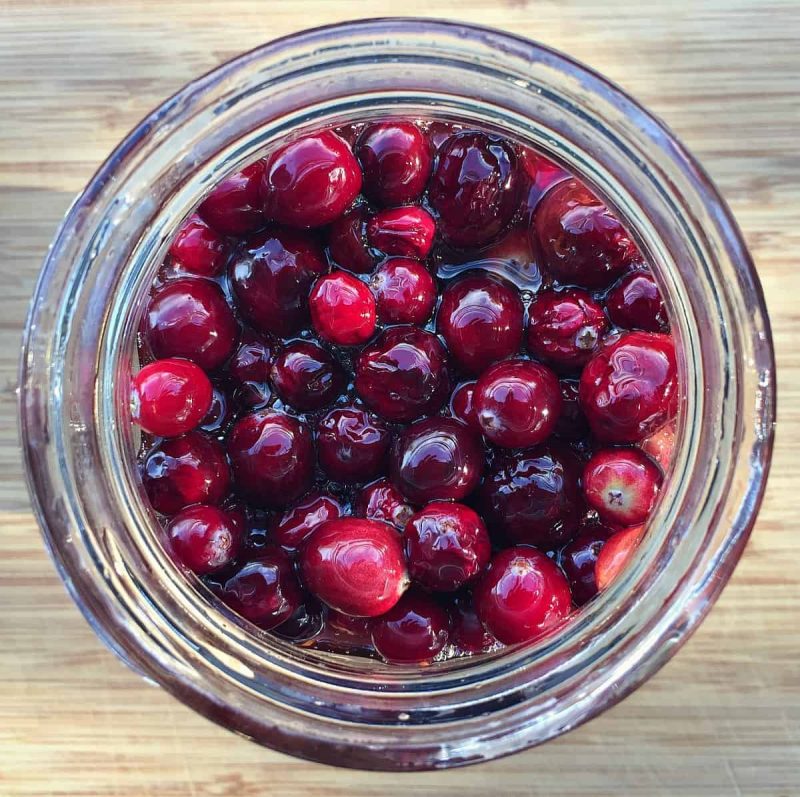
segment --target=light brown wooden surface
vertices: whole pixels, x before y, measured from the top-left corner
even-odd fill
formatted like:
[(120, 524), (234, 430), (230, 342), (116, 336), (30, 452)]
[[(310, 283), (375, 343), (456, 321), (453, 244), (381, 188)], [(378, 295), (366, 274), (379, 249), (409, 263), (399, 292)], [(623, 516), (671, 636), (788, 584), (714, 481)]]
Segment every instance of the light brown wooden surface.
[[(797, 508), (800, 429), (800, 102), (800, 3), (790, 0), (737, 0), (662, 2), (479, 0), (408, 0), (399, 8), (368, 0), (214, 2), (0, 2), (0, 479), (0, 797), (71, 794), (86, 797), (258, 797), (267, 795), (665, 795), (800, 795), (800, 527)], [(24, 488), (16, 439), (15, 383), (20, 332), (37, 271), (55, 227), (72, 198), (119, 139), (143, 114), (193, 76), (263, 41), (309, 26), (393, 11), (466, 20), (501, 27), (562, 49), (609, 75), (664, 118), (701, 159), (731, 204), (758, 264), (773, 322), (778, 357), (779, 409), (778, 441), (768, 493), (754, 536), (732, 581), (704, 626), (668, 666), (629, 699), (588, 725), (544, 747), (492, 764), (446, 773), (399, 776), (352, 772), (308, 764), (259, 748), (214, 726), (131, 674), (100, 645), (67, 596), (42, 548)]]

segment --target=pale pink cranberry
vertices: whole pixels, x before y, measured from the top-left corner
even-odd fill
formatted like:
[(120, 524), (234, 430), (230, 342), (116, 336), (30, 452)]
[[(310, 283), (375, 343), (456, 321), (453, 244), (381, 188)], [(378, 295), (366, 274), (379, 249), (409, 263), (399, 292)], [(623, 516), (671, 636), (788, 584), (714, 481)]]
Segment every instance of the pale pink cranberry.
[(213, 277), (218, 275), (224, 267), (230, 252), (230, 247), (226, 238), (207, 225), (196, 213), (186, 220), (176, 234), (169, 248), (169, 254), (176, 266), (181, 270), (198, 276)]
[(595, 567), (600, 553), (605, 543), (614, 533), (614, 529), (598, 524), (585, 531), (577, 537), (564, 548), (559, 557), (559, 563), (569, 582), (573, 599), (576, 605), (582, 606), (597, 594), (598, 589), (595, 576)]
[(197, 504), (182, 510), (172, 519), (167, 528), (167, 536), (172, 551), (180, 562), (198, 575), (203, 575), (221, 570), (234, 560), (241, 545), (241, 529), (223, 510), (215, 506)]
[(309, 299), (313, 327), (319, 336), (330, 343), (341, 345), (357, 345), (365, 342), (373, 335), (376, 325), (376, 305), (374, 297), (366, 284), (347, 272), (335, 271), (317, 280), (312, 290)]
[(383, 422), (357, 407), (334, 408), (320, 419), (317, 432), (317, 447), (319, 464), (331, 479), (346, 483), (363, 482), (376, 477), (383, 469), (391, 440), (390, 433)]
[(282, 514), (274, 517), (269, 525), (268, 534), (269, 539), (283, 548), (295, 552), (318, 526), (325, 521), (341, 517), (344, 513), (344, 509), (338, 499), (331, 495), (314, 491)]
[(670, 422), (642, 440), (639, 444), (640, 448), (652, 459), (656, 462), (664, 473), (668, 471), (673, 458), (676, 441), (676, 426), (675, 422)]
[(624, 568), (632, 558), (644, 534), (645, 528), (642, 524), (621, 530), (612, 535), (605, 544), (599, 554), (595, 566), (595, 577), (598, 590), (603, 590), (611, 583)]
[(427, 268), (418, 261), (406, 258), (392, 258), (383, 263), (375, 272), (370, 281), (370, 286), (375, 296), (378, 317), (383, 324), (424, 324), (431, 315), (437, 296), (436, 283)]
[(224, 235), (237, 236), (249, 234), (263, 227), (266, 223), (260, 195), (260, 187), (264, 171), (264, 162), (259, 160), (221, 181), (199, 206), (197, 213), (207, 224)]
[(554, 432), (556, 436), (571, 442), (577, 442), (583, 440), (589, 436), (589, 426), (579, 402), (579, 381), (575, 379), (561, 379), (560, 384), (562, 399), (562, 408)]
[(274, 359), (271, 369), (271, 381), (280, 399), (299, 411), (311, 411), (319, 409), (332, 403), (341, 393), (346, 383), (346, 377), (341, 366), (330, 353), (310, 341), (296, 341), (284, 347)]
[(328, 234), (328, 246), (331, 256), (337, 265), (352, 272), (364, 274), (372, 271), (376, 263), (376, 258), (369, 249), (366, 238), (366, 226), (367, 214), (365, 208), (356, 208), (339, 218), (330, 226)]
[(452, 393), (450, 403), (450, 411), (452, 416), (464, 423), (478, 434), (482, 434), (482, 430), (478, 420), (477, 414), (474, 402), (475, 381), (461, 383)]
[(655, 332), (662, 332), (667, 330), (669, 326), (666, 310), (657, 285), (652, 275), (645, 271), (637, 270), (624, 276), (612, 287), (606, 298), (606, 306), (609, 317), (614, 324), (620, 327)]
[(358, 516), (391, 524), (400, 530), (404, 529), (408, 521), (414, 513), (414, 510), (399, 490), (387, 479), (381, 479), (363, 487), (356, 498), (354, 512)]
[(450, 611), (452, 626), (450, 641), (454, 647), (457, 655), (473, 655), (488, 652), (500, 646), (498, 640), (485, 629), (476, 612), (470, 595), (463, 594), (455, 597)]
[(436, 229), (435, 222), (428, 212), (418, 206), (404, 206), (383, 210), (373, 215), (367, 222), (367, 240), (370, 246), (386, 255), (420, 259), (426, 258), (432, 247)]

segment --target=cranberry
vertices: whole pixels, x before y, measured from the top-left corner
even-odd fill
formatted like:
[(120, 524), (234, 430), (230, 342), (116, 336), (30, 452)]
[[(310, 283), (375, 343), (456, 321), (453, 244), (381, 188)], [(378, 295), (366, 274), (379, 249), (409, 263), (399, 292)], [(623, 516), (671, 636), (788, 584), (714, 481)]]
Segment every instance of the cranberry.
[(479, 423), (474, 402), (475, 381), (471, 381), (460, 384), (452, 393), (450, 403), (450, 411), (452, 416), (464, 423), (478, 434), (482, 434), (482, 430)]
[(300, 411), (310, 411), (319, 409), (329, 404), (341, 393), (346, 381), (343, 369), (330, 353), (313, 343), (306, 341), (296, 341), (286, 346), (277, 356), (272, 364), (271, 373), (272, 383), (279, 397), (285, 402)]
[(424, 324), (431, 315), (437, 296), (436, 284), (429, 271), (420, 262), (405, 258), (393, 258), (382, 264), (376, 271), (370, 281), (370, 286), (376, 298), (377, 313), (381, 322), (387, 324)]
[(603, 449), (594, 454), (586, 465), (583, 474), (583, 489), (588, 504), (597, 511), (601, 519), (606, 522), (625, 526), (641, 524), (646, 520), (656, 501), (662, 481), (662, 475), (657, 465), (638, 449), (619, 449)]
[(248, 329), (243, 332), (239, 346), (229, 362), (226, 369), (229, 375), (238, 383), (263, 383), (269, 381), (271, 364), (275, 346), (271, 340), (255, 333)]
[(332, 258), (339, 266), (355, 273), (368, 273), (372, 271), (377, 260), (370, 251), (366, 241), (366, 211), (362, 208), (357, 208), (337, 219), (330, 227), (328, 237), (328, 246)]
[(384, 523), (356, 518), (341, 518), (327, 521), (317, 526), (300, 551), (299, 563), (302, 576), (307, 588), (327, 605), (339, 611), (356, 616), (373, 617), (384, 613), (394, 606), (408, 586), (408, 577), (400, 538), (396, 531)]
[(416, 422), (406, 429), (393, 447), (390, 459), (390, 473), (392, 481), (410, 501), (420, 504), (434, 500), (459, 500), (470, 494), (480, 482), (483, 466), (483, 452), (478, 436), (458, 420), (447, 418), (435, 417)]
[(414, 513), (413, 509), (400, 492), (388, 479), (382, 479), (363, 487), (356, 499), (355, 506), (355, 515), (366, 518), (390, 523), (400, 530), (404, 529), (408, 521)]
[(412, 206), (404, 206), (378, 212), (370, 218), (367, 224), (367, 239), (370, 246), (387, 255), (393, 255), (410, 258), (424, 259), (431, 250), (437, 226), (429, 213), (420, 207)]
[(605, 589), (625, 567), (632, 557), (644, 534), (645, 528), (642, 524), (618, 531), (608, 539), (599, 554), (595, 566), (595, 577), (598, 591)]
[(641, 256), (636, 245), (620, 222), (600, 200), (580, 181), (573, 179), (556, 183), (541, 199), (534, 216), (535, 234), (546, 265), (553, 275), (561, 282), (594, 289), (604, 288), (633, 265), (641, 262)]
[(364, 343), (373, 335), (376, 325), (376, 307), (375, 300), (367, 285), (345, 271), (335, 271), (317, 280), (309, 299), (312, 321), (314, 328), (321, 338), (331, 343), (341, 345), (354, 345)]
[(371, 636), (374, 647), (384, 660), (391, 663), (405, 664), (430, 662), (443, 650), (449, 639), (450, 619), (447, 612), (429, 596), (417, 591), (408, 591), (393, 608), (371, 623)]
[(172, 551), (180, 562), (199, 576), (217, 571), (231, 563), (238, 553), (241, 543), (241, 529), (224, 511), (217, 507), (203, 504), (197, 504), (181, 510), (172, 520), (167, 528), (167, 535)]
[(354, 407), (332, 409), (319, 421), (317, 443), (319, 463), (331, 479), (347, 483), (366, 481), (378, 475), (383, 468), (390, 443), (390, 434), (383, 422), (371, 416), (364, 410)]
[(151, 451), (145, 460), (142, 477), (144, 486), (151, 504), (155, 510), (167, 515), (174, 514), (184, 507), (195, 503), (218, 504), (227, 494), (230, 482), (230, 471), (224, 449), (219, 443), (196, 431), (176, 438), (165, 440)]
[(224, 387), (219, 384), (212, 384), (212, 397), (209, 409), (201, 421), (198, 428), (211, 435), (224, 435), (227, 431), (234, 418), (234, 412), (231, 399)]
[(640, 444), (641, 449), (652, 459), (656, 462), (664, 473), (668, 472), (673, 457), (676, 440), (676, 427), (674, 422), (671, 422), (642, 440)]
[(560, 556), (560, 564), (569, 582), (574, 602), (579, 606), (583, 605), (596, 595), (598, 590), (595, 578), (595, 565), (601, 550), (608, 539), (614, 533), (613, 529), (604, 526), (596, 525), (592, 529), (581, 534), (564, 548)]
[(488, 368), (477, 381), (474, 395), (475, 413), (484, 435), (496, 445), (508, 448), (533, 446), (546, 440), (554, 431), (561, 409), (561, 391), (557, 377), (543, 365), (528, 360), (514, 359), (500, 362)]
[(412, 579), (429, 590), (452, 592), (474, 580), (488, 563), (491, 552), (490, 540), (483, 522), (476, 512), (463, 504), (443, 502), (433, 502), (415, 514), (407, 524), (404, 533), (409, 572)]
[(268, 410), (260, 410), (244, 416), (235, 423), (227, 442), (227, 448), (233, 470), (235, 484), (239, 493), (256, 506), (284, 507), (304, 493), (310, 486), (313, 474), (314, 456), (311, 433), (305, 423), (279, 412)]
[(450, 283), (443, 293), (437, 316), (437, 328), (446, 341), (449, 351), (462, 369), (475, 376), (492, 363), (516, 353), (520, 345), (523, 328), (523, 305), (516, 288), (504, 279), (485, 272), (473, 272)]
[(172, 358), (155, 361), (145, 366), (134, 376), (132, 384), (132, 418), (148, 433), (165, 437), (174, 437), (194, 429), (203, 419), (211, 405), (212, 395), (212, 385), (205, 373), (195, 364), (187, 360)]
[(335, 497), (324, 493), (314, 492), (274, 519), (270, 525), (268, 535), (270, 539), (285, 549), (296, 551), (315, 529), (319, 525), (328, 520), (341, 517), (345, 512), (341, 504)]
[(171, 280), (152, 294), (144, 320), (144, 335), (151, 350), (156, 358), (175, 357), (184, 357), (195, 362), (202, 368), (209, 371), (217, 368), (229, 357), (235, 348), (239, 333), (239, 327), (221, 289), (216, 283), (200, 278), (182, 278)]
[(372, 124), (366, 127), (357, 141), (355, 152), (363, 171), (363, 192), (370, 200), (386, 206), (406, 204), (418, 198), (424, 190), (431, 172), (432, 160), (430, 146), (424, 134), (410, 122), (393, 121)]
[(579, 381), (572, 379), (561, 379), (560, 384), (562, 399), (562, 409), (555, 427), (555, 435), (571, 442), (577, 442), (586, 438), (589, 434), (589, 425), (579, 403)]
[(505, 274), (512, 278), (517, 286), (534, 292), (539, 290), (543, 285), (544, 277), (535, 256), (528, 227), (521, 225), (513, 225), (503, 237), (480, 252), (480, 260), (488, 266), (499, 267), (500, 272)]
[(561, 292), (547, 291), (539, 294), (529, 311), (528, 348), (535, 357), (557, 368), (568, 369), (581, 368), (598, 348), (602, 337), (608, 328), (608, 323), (601, 306), (587, 293), (581, 290), (570, 290)]
[(545, 192), (554, 184), (569, 177), (568, 173), (559, 166), (534, 150), (523, 148), (520, 153), (520, 161), (527, 179), (527, 195), (524, 201), (524, 207), (528, 216), (534, 209)]
[(169, 253), (173, 261), (182, 271), (201, 276), (210, 277), (217, 276), (224, 267), (230, 252), (229, 245), (225, 238), (206, 224), (196, 213), (190, 217), (179, 229), (169, 248)]
[(331, 131), (322, 131), (295, 140), (281, 147), (267, 159), (262, 184), (262, 196), (267, 217), (279, 223), (301, 228), (322, 226), (330, 223), (345, 212), (360, 192), (362, 179), (359, 165), (345, 141)]
[(467, 595), (460, 595), (455, 598), (451, 611), (452, 629), (450, 640), (454, 646), (458, 655), (472, 655), (491, 651), (499, 645), (498, 640), (486, 630), (477, 615), (471, 597)]
[(474, 604), (478, 615), (485, 627), (505, 645), (533, 640), (554, 627), (567, 617), (571, 609), (571, 597), (568, 583), (558, 566), (539, 550), (525, 546), (515, 546), (499, 552), (492, 559), (487, 570), (478, 582), (474, 591)]
[(437, 165), (430, 180), (429, 197), (432, 206), (438, 214), (440, 229), (449, 243), (457, 247), (476, 247), (487, 243), (498, 235), (509, 223), (516, 209), (518, 191), (517, 158), (511, 145), (501, 138), (477, 132), (462, 132), (452, 136), (442, 144)]
[(659, 428), (676, 415), (678, 400), (678, 380), (674, 345), (670, 336), (658, 333), (628, 332), (606, 343), (585, 366), (580, 379), (580, 401), (594, 435), (600, 440), (611, 443), (625, 443), (636, 442)]
[(221, 181), (199, 206), (198, 215), (213, 228), (224, 235), (238, 236), (252, 233), (265, 225), (266, 221), (264, 217), (260, 195), (260, 186), (264, 171), (264, 161), (257, 161), (238, 172)]
[(665, 307), (655, 280), (648, 272), (637, 270), (622, 277), (612, 288), (606, 298), (606, 305), (609, 317), (614, 324), (620, 327), (631, 329), (639, 329), (652, 332), (666, 331), (669, 326)]
[(436, 336), (417, 327), (405, 325), (386, 329), (371, 345), (364, 348), (358, 357), (355, 368), (355, 388), (362, 399), (373, 411), (390, 421), (407, 422), (426, 414), (435, 413), (445, 402), (449, 386), (446, 358), (446, 351)]

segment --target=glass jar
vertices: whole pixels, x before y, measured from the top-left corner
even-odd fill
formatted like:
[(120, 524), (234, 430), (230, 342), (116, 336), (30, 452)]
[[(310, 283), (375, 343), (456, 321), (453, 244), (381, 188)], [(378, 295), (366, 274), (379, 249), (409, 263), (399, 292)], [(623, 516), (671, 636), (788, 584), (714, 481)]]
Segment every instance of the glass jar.
[[(125, 662), (193, 708), (230, 729), (286, 753), (332, 764), (369, 769), (411, 770), (457, 766), (502, 756), (552, 738), (613, 705), (658, 670), (695, 629), (725, 585), (748, 539), (765, 486), (771, 453), (775, 404), (775, 374), (770, 331), (761, 289), (737, 226), (707, 176), (665, 126), (605, 79), (557, 52), (509, 34), (460, 24), (406, 19), (356, 22), (294, 34), (241, 56), (187, 86), (142, 121), (112, 154), (71, 208), (46, 259), (28, 319), (21, 370), (21, 428), (31, 494), (47, 545), (73, 598), (101, 638)], [(456, 659), (424, 668), (400, 667), (299, 648), (254, 630), (179, 572), (159, 542), (137, 475), (128, 397), (136, 328), (151, 281), (177, 225), (210, 186), (290, 130), (388, 114), (451, 116), (506, 130), (532, 144), (591, 183), (633, 230), (661, 284), (678, 341), (683, 394), (679, 439), (670, 482), (634, 562), (556, 636), (475, 659)]]

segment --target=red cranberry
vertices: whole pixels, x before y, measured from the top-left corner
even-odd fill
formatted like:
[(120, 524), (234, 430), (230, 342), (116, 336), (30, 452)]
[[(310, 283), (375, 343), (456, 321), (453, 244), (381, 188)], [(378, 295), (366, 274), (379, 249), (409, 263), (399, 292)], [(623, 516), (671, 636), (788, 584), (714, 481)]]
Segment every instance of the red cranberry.
[(143, 483), (151, 504), (155, 510), (167, 515), (174, 514), (184, 507), (195, 503), (218, 504), (227, 494), (230, 482), (230, 471), (224, 449), (219, 443), (198, 432), (189, 432), (183, 436), (163, 441), (148, 454), (143, 470)]
[(417, 261), (405, 258), (393, 258), (382, 264), (376, 271), (370, 281), (370, 286), (376, 298), (377, 313), (381, 322), (387, 324), (424, 324), (431, 315), (437, 296), (437, 291), (435, 281), (425, 266)]
[(528, 216), (534, 209), (545, 192), (554, 184), (568, 178), (569, 174), (559, 166), (536, 151), (524, 147), (520, 153), (520, 161), (527, 179), (527, 195), (524, 200), (524, 208)]
[(452, 416), (464, 423), (478, 434), (482, 434), (482, 430), (479, 423), (474, 402), (475, 381), (472, 381), (463, 383), (456, 388), (451, 395), (450, 410)]
[(416, 422), (406, 429), (393, 447), (390, 459), (390, 473), (392, 481), (411, 502), (421, 504), (435, 500), (459, 500), (470, 494), (480, 482), (483, 466), (483, 451), (477, 435), (459, 421), (448, 418), (435, 417)]
[(179, 561), (199, 576), (217, 571), (232, 563), (238, 552), (241, 544), (241, 528), (219, 507), (197, 504), (181, 510), (172, 520), (167, 528), (167, 535), (172, 550)]
[(642, 524), (624, 529), (613, 534), (605, 543), (598, 556), (595, 566), (595, 577), (598, 590), (603, 590), (611, 583), (630, 561), (644, 534), (645, 528)]
[(449, 243), (458, 247), (476, 247), (487, 243), (498, 235), (509, 223), (516, 209), (518, 191), (517, 158), (511, 145), (501, 138), (477, 132), (462, 132), (452, 136), (442, 145), (437, 165), (430, 180), (429, 197), (432, 206), (438, 214), (440, 229)]
[(264, 226), (265, 222), (260, 194), (260, 187), (264, 171), (264, 161), (257, 161), (238, 172), (221, 181), (201, 204), (198, 209), (199, 216), (214, 229), (225, 235), (237, 236), (249, 234)]
[(270, 370), (274, 349), (272, 340), (246, 329), (242, 335), (239, 346), (229, 362), (226, 369), (230, 376), (238, 383), (245, 383), (249, 382), (260, 383), (267, 382), (270, 377)]
[(432, 160), (430, 146), (424, 134), (410, 122), (393, 121), (372, 124), (366, 127), (357, 141), (355, 152), (363, 171), (363, 192), (370, 200), (386, 206), (406, 204), (418, 198), (424, 190), (431, 172)]
[(488, 368), (477, 381), (474, 395), (475, 413), (485, 436), (496, 445), (508, 448), (528, 447), (543, 442), (553, 433), (561, 410), (561, 391), (557, 377), (546, 367), (531, 361), (515, 359), (500, 362)]
[(370, 416), (365, 410), (354, 407), (332, 409), (319, 421), (317, 443), (319, 463), (331, 479), (344, 483), (362, 482), (377, 476), (383, 468), (390, 443), (390, 434), (383, 422)]
[(197, 428), (211, 435), (224, 435), (227, 431), (234, 418), (233, 404), (227, 391), (219, 384), (212, 384), (212, 397), (210, 407)]
[(165, 437), (174, 437), (185, 433), (197, 427), (208, 411), (212, 398), (212, 385), (205, 373), (195, 364), (187, 360), (172, 358), (155, 361), (145, 366), (134, 376), (132, 384), (132, 417), (147, 433)]
[(588, 423), (579, 403), (579, 381), (572, 379), (561, 379), (560, 384), (562, 399), (562, 409), (555, 427), (555, 435), (565, 440), (572, 442), (580, 441), (588, 437), (589, 433)]
[(449, 386), (446, 358), (446, 351), (436, 336), (417, 327), (404, 325), (386, 329), (371, 345), (364, 348), (357, 359), (355, 369), (355, 389), (369, 407), (387, 420), (399, 422), (408, 422), (423, 415), (436, 412), (445, 402)]
[(474, 590), (474, 604), (479, 617), (486, 628), (504, 644), (527, 642), (540, 636), (557, 625), (569, 615), (571, 608), (570, 588), (560, 569), (542, 552), (526, 546), (517, 546), (503, 550), (495, 555)]
[(631, 329), (639, 329), (652, 332), (666, 331), (669, 327), (665, 307), (655, 280), (648, 272), (638, 270), (623, 276), (612, 288), (606, 298), (606, 305), (609, 317), (614, 324), (620, 327)]
[(471, 374), (477, 375), (492, 363), (516, 353), (520, 345), (523, 328), (523, 305), (516, 288), (506, 280), (485, 272), (475, 272), (464, 276), (450, 283), (443, 293), (437, 316), (437, 328), (446, 341), (449, 351), (462, 369)]
[(279, 223), (301, 228), (322, 226), (330, 223), (345, 212), (360, 192), (362, 179), (359, 165), (345, 141), (331, 131), (323, 131), (294, 140), (280, 148), (267, 159), (262, 185), (265, 215)]
[(345, 271), (335, 271), (317, 280), (309, 299), (312, 321), (314, 328), (321, 338), (331, 343), (341, 345), (355, 345), (364, 343), (373, 335), (376, 325), (376, 307), (375, 300), (367, 285)]
[(404, 206), (378, 212), (370, 218), (367, 224), (367, 239), (370, 246), (385, 254), (423, 260), (430, 252), (436, 231), (436, 224), (428, 212), (418, 206)]
[(483, 522), (476, 512), (463, 504), (443, 502), (433, 502), (415, 514), (407, 524), (404, 533), (409, 572), (412, 579), (429, 590), (452, 592), (474, 580), (488, 563), (491, 552), (490, 540)]
[(656, 333), (629, 332), (607, 342), (584, 367), (580, 382), (580, 401), (594, 435), (603, 442), (624, 443), (636, 442), (659, 428), (676, 415), (678, 400), (678, 380), (674, 345), (670, 336)]
[(337, 265), (354, 273), (368, 273), (372, 271), (376, 263), (376, 259), (369, 249), (366, 239), (366, 211), (362, 208), (356, 208), (333, 222), (328, 232), (328, 245), (331, 256)]
[(306, 425), (296, 419), (279, 412), (268, 410), (260, 410), (244, 416), (237, 421), (227, 441), (227, 448), (233, 470), (236, 488), (241, 495), (256, 506), (285, 507), (305, 492), (310, 486), (313, 474), (314, 456), (311, 433)]
[(300, 551), (299, 563), (302, 576), (307, 588), (327, 605), (339, 611), (356, 616), (373, 617), (384, 613), (394, 606), (408, 586), (408, 577), (400, 538), (396, 531), (384, 523), (356, 518), (341, 518), (327, 521), (317, 526)]
[(371, 636), (374, 647), (384, 660), (391, 663), (405, 664), (430, 662), (443, 650), (449, 639), (450, 619), (447, 612), (429, 596), (417, 591), (408, 591), (393, 608), (371, 623)]
[(583, 605), (596, 595), (598, 590), (595, 578), (595, 567), (599, 554), (605, 543), (615, 531), (605, 526), (596, 525), (591, 530), (583, 533), (577, 537), (562, 550), (560, 557), (560, 564), (569, 582), (574, 603), (579, 606)]
[(477, 615), (471, 597), (467, 595), (460, 595), (455, 598), (451, 611), (452, 629), (450, 640), (458, 655), (471, 655), (488, 652), (499, 646), (498, 640), (486, 630)]
[(277, 356), (272, 364), (271, 373), (272, 383), (279, 397), (285, 402), (300, 411), (310, 411), (319, 409), (331, 403), (341, 392), (345, 385), (345, 375), (341, 366), (330, 353), (313, 343), (305, 341), (296, 341), (286, 346)]
[(386, 522), (393, 525), (400, 530), (404, 529), (408, 521), (414, 513), (413, 509), (399, 490), (387, 479), (382, 479), (363, 487), (356, 499), (355, 506), (355, 515), (369, 519)]
[(656, 462), (664, 473), (668, 472), (673, 457), (676, 440), (676, 426), (673, 421), (642, 440), (639, 447), (652, 459)]
[(169, 248), (170, 257), (182, 271), (201, 276), (210, 277), (217, 276), (224, 267), (230, 252), (229, 245), (225, 238), (206, 224), (196, 213), (190, 217), (179, 229)]
[(602, 521), (624, 526), (641, 524), (647, 519), (656, 501), (662, 481), (662, 475), (657, 465), (638, 449), (619, 449), (603, 449), (594, 454), (586, 465), (583, 475), (583, 489), (588, 504), (597, 511)]
[(633, 265), (641, 262), (641, 256), (636, 245), (618, 219), (587, 187), (576, 179), (558, 182), (541, 199), (534, 216), (534, 229), (546, 266), (560, 282), (595, 289), (604, 288)]
[(239, 334), (239, 327), (221, 289), (216, 283), (199, 278), (181, 278), (170, 281), (153, 293), (144, 320), (144, 332), (148, 345), (156, 358), (184, 357), (195, 362), (202, 368), (209, 371), (217, 368), (233, 353)]
[(535, 357), (558, 368), (575, 369), (583, 366), (599, 346), (602, 337), (608, 328), (608, 323), (601, 306), (585, 291), (569, 290), (562, 292), (547, 291), (539, 294), (529, 311), (528, 348)]
[(324, 493), (314, 492), (274, 519), (270, 525), (268, 535), (271, 540), (285, 549), (296, 551), (301, 545), (320, 524), (328, 520), (341, 517), (344, 512), (342, 505), (335, 497)]

